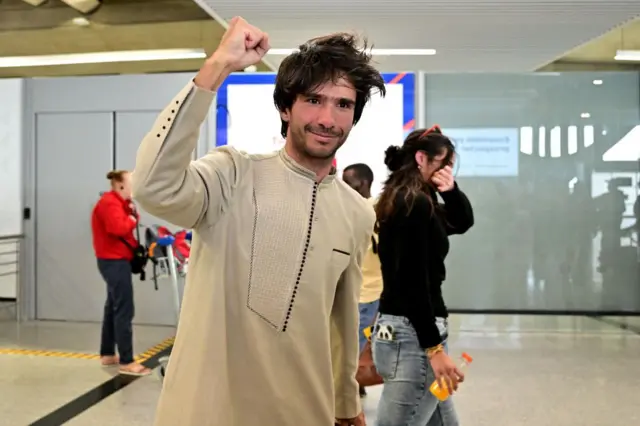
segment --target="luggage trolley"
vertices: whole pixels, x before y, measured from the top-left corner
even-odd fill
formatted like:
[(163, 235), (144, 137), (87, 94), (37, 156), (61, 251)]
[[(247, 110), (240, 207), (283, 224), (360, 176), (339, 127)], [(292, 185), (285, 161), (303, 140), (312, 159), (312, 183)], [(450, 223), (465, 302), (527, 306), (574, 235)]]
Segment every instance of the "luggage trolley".
[[(149, 245), (149, 254), (154, 263), (154, 274), (153, 279), (157, 284), (157, 278), (169, 277), (174, 298), (174, 305), (176, 317), (176, 327), (179, 320), (181, 303), (179, 281), (184, 281), (188, 267), (188, 258), (181, 262), (176, 259), (173, 246), (177, 238), (173, 235), (165, 235), (167, 236), (158, 237), (154, 242)], [(169, 355), (159, 359), (159, 364), (158, 373), (162, 381), (164, 378), (169, 359)], [(187, 232), (185, 239), (191, 241), (192, 232)], [(154, 256), (157, 247), (164, 256)], [(156, 283), (156, 291), (158, 288)]]

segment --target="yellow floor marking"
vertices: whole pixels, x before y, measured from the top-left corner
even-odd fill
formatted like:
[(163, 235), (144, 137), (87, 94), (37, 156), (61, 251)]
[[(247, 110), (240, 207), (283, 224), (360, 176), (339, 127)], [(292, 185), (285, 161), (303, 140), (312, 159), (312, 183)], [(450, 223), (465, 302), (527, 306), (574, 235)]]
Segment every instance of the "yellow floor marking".
[[(45, 357), (49, 357), (73, 359), (99, 360), (100, 356), (96, 354), (74, 352), (54, 351), (43, 349), (2, 348), (0, 348), (0, 355), (21, 355)], [(174, 337), (166, 339), (160, 343), (135, 356), (135, 360), (139, 362), (143, 362), (173, 345)]]

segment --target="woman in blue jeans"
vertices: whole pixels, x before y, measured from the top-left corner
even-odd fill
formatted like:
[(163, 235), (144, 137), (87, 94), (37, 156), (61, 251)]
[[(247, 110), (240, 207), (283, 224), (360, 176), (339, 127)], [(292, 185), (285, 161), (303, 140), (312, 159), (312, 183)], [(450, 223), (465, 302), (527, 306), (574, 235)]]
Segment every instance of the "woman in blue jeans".
[[(390, 146), (385, 153), (385, 161), (390, 173), (376, 207), (378, 220), (379, 250), (384, 286), (379, 305), (379, 315), (373, 334), (373, 355), (376, 368), (384, 380), (384, 387), (378, 409), (377, 426), (454, 426), (459, 424), (451, 399), (441, 402), (428, 390), (431, 383), (437, 379), (453, 393), (464, 377), (447, 353), (447, 309), (442, 297), (441, 286), (445, 279), (445, 259), (449, 249), (449, 235), (465, 233), (473, 224), (473, 211), (468, 200), (455, 183), (452, 172), (455, 155), (455, 149), (450, 139), (443, 135), (438, 127), (414, 131), (408, 136), (401, 147)], [(437, 194), (444, 200), (444, 205), (438, 202)]]
[[(138, 243), (132, 233), (137, 226), (139, 218), (131, 199), (131, 177), (129, 171), (115, 170), (108, 173), (107, 177), (111, 185), (111, 191), (105, 192), (95, 206), (91, 218), (93, 244), (99, 271), (106, 284), (106, 296), (101, 336), (100, 355), (102, 366), (119, 365), (119, 373), (138, 376), (151, 374), (151, 370), (134, 361), (132, 323), (135, 314), (131, 265), (130, 262), (133, 257), (133, 249)], [(116, 355), (116, 349), (120, 355)]]

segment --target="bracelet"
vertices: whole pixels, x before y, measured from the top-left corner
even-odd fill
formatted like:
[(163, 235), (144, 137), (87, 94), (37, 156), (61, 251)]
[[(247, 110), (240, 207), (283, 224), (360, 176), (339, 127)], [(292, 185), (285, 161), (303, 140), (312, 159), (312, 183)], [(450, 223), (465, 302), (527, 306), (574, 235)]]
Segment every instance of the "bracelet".
[(435, 346), (427, 349), (426, 354), (429, 359), (430, 359), (436, 354), (442, 352), (444, 352), (444, 346), (441, 344), (439, 344)]

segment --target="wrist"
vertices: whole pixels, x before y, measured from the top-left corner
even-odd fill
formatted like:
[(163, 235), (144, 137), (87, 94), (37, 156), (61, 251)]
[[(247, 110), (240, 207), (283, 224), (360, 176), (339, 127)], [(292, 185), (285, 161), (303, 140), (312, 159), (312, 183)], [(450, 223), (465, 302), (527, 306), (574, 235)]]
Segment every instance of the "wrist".
[(235, 71), (233, 63), (234, 62), (228, 54), (221, 50), (217, 50), (205, 61), (205, 65), (214, 68), (221, 70), (225, 74), (229, 74)]
[(451, 192), (456, 189), (456, 186), (455, 181), (452, 185), (446, 188), (444, 188), (438, 191), (439, 192), (442, 194), (443, 193), (447, 193)]
[(426, 354), (429, 360), (430, 359), (431, 359), (436, 355), (440, 353), (444, 353), (444, 347), (442, 344), (438, 344), (438, 345), (431, 347), (426, 350)]
[(194, 83), (200, 88), (211, 91), (216, 91), (227, 77), (233, 72), (233, 68), (229, 59), (223, 53), (215, 52), (212, 56), (207, 59), (195, 78)]

